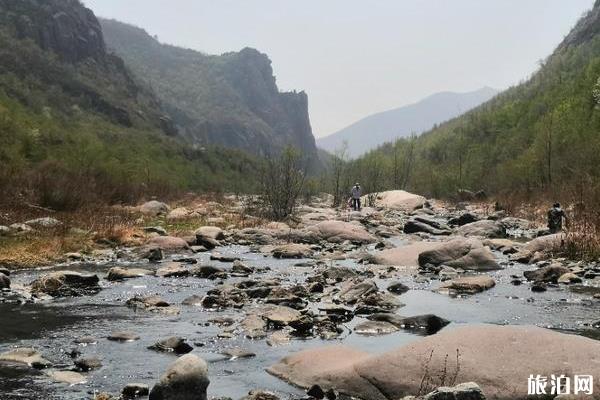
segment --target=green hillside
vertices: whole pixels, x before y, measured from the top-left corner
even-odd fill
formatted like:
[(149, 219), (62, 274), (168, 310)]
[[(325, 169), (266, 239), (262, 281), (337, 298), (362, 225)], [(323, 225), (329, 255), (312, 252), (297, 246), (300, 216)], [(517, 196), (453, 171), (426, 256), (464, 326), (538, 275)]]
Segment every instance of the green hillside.
[[(453, 195), (459, 187), (475, 190), (483, 189), (490, 193), (512, 192), (533, 193), (541, 190), (551, 193), (594, 188), (591, 184), (600, 178), (600, 106), (600, 1), (588, 12), (535, 74), (525, 82), (502, 93), (483, 105), (414, 139), (407, 139), (383, 146), (365, 156), (351, 166), (372, 190), (394, 187), (403, 187), (434, 196)], [(373, 165), (379, 166), (384, 172), (372, 184)]]
[(106, 52), (100, 25), (91, 11), (85, 8), (77, 0), (34, 0), (22, 1), (0, 0), (0, 166), (0, 189), (2, 202), (30, 202), (54, 208), (75, 208), (84, 203), (134, 201), (141, 196), (163, 194), (177, 190), (198, 189), (243, 190), (252, 186), (252, 179), (240, 179), (253, 169), (255, 162), (240, 152), (209, 147), (191, 148), (175, 137), (176, 128), (151, 90), (136, 81), (121, 59)]

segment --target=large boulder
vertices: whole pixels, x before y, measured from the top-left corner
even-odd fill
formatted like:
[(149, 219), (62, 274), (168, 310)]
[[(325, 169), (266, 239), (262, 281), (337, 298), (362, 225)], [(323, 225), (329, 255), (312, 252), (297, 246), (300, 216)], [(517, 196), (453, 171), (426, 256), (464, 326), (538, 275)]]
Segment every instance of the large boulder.
[(377, 241), (377, 239), (368, 233), (361, 225), (342, 221), (336, 221), (330, 220), (321, 222), (308, 228), (308, 232), (314, 232), (322, 238), (330, 242), (338, 243), (347, 240), (354, 242), (365, 243), (373, 243)]
[(415, 268), (419, 266), (418, 257), (422, 252), (434, 249), (440, 246), (440, 243), (436, 242), (428, 242), (425, 241), (421, 242), (416, 242), (406, 245), (394, 248), (384, 250), (374, 254), (371, 261), (376, 264), (402, 266), (409, 267), (413, 267)]
[[(573, 374), (600, 375), (600, 342), (580, 336), (561, 333), (537, 327), (519, 326), (474, 325), (445, 330), (383, 354), (371, 356), (367, 353), (342, 346), (309, 349), (286, 357), (268, 369), (270, 373), (296, 385), (306, 388), (316, 384), (325, 390), (334, 389), (346, 394), (365, 399), (378, 400), (397, 399), (407, 395), (415, 395), (425, 388), (427, 392), (436, 388), (432, 387), (423, 388), (425, 364), (430, 375), (424, 380), (439, 385), (443, 376), (453, 376), (456, 382), (478, 382), (487, 398), (500, 400), (525, 399), (527, 395), (527, 379), (531, 374), (545, 376), (564, 373), (574, 379)], [(594, 380), (594, 392), (600, 391), (600, 383)]]
[(425, 267), (429, 264), (436, 266), (442, 265), (469, 270), (484, 271), (501, 269), (494, 257), (493, 253), (478, 240), (473, 238), (466, 239), (464, 238), (458, 238), (441, 244), (434, 249), (422, 252), (418, 257), (418, 262), (421, 267)]
[(207, 400), (207, 388), (209, 384), (208, 371), (208, 367), (205, 361), (193, 354), (186, 354), (178, 359), (169, 366), (158, 382), (152, 389), (149, 396), (149, 400)]
[(203, 226), (199, 228), (194, 232), (196, 236), (208, 237), (209, 238), (216, 240), (221, 240), (225, 238), (224, 232), (221, 228), (214, 226)]
[(45, 294), (57, 297), (66, 296), (77, 296), (97, 293), (100, 289), (98, 276), (94, 274), (82, 274), (78, 272), (70, 271), (57, 271), (45, 275), (32, 282), (31, 287), (32, 294)]
[(536, 254), (549, 255), (554, 252), (560, 252), (564, 247), (566, 236), (562, 233), (557, 233), (538, 237), (525, 244), (520, 251), (513, 255), (510, 259), (521, 262), (528, 262), (532, 260)]
[(170, 207), (166, 204), (159, 201), (153, 200), (142, 204), (139, 208), (140, 212), (145, 215), (152, 216), (157, 216), (162, 214), (166, 214), (170, 211)]
[(507, 236), (505, 226), (500, 223), (496, 221), (488, 220), (481, 220), (474, 222), (470, 223), (460, 226), (457, 230), (457, 234), (464, 236), (472, 236), (488, 238), (502, 238)]
[(187, 241), (182, 238), (171, 236), (158, 236), (151, 238), (147, 241), (147, 245), (151, 247), (159, 248), (162, 250), (170, 250), (172, 251), (189, 249), (189, 245)]
[[(375, 205), (369, 204), (369, 205), (408, 212), (412, 212), (416, 209), (423, 208), (427, 202), (425, 197), (407, 192), (402, 190), (394, 190), (378, 193), (376, 196)], [(367, 196), (363, 196), (363, 203), (367, 206)]]

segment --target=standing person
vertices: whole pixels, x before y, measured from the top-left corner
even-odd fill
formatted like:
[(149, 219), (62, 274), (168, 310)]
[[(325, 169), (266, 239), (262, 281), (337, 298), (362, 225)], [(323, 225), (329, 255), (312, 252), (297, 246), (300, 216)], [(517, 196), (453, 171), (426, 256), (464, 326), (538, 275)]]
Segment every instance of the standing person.
[(568, 220), (564, 211), (561, 207), (560, 203), (555, 203), (552, 207), (547, 213), (548, 223), (548, 228), (551, 233), (556, 233), (562, 231), (563, 219)]
[(351, 191), (352, 207), (355, 211), (360, 211), (361, 209), (361, 188), (358, 182), (352, 187)]

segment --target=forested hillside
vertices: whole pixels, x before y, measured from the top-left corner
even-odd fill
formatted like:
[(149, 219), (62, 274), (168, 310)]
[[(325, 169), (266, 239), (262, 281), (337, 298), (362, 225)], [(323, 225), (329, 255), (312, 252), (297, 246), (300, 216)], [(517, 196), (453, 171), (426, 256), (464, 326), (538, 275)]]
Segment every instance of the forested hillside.
[(120, 58), (107, 53), (100, 25), (93, 13), (75, 0), (0, 0), (0, 166), (0, 189), (3, 201), (24, 200), (52, 208), (70, 208), (96, 201), (132, 201), (142, 196), (184, 189), (243, 189), (252, 184), (251, 180), (240, 178), (256, 164), (248, 157), (238, 152), (211, 148), (191, 149), (174, 138), (177, 129), (151, 90), (138, 82)]
[(142, 29), (116, 21), (102, 19), (101, 23), (109, 47), (122, 57), (138, 76), (151, 86), (172, 117), (181, 135), (196, 145), (216, 144), (245, 150), (260, 155), (267, 155), (278, 151), (288, 145), (294, 146), (314, 161), (317, 154), (308, 114), (308, 99), (304, 92), (280, 92), (277, 87), (270, 60), (266, 55), (250, 48), (221, 55), (207, 55), (196, 51), (163, 44)]
[[(478, 190), (483, 189), (491, 193), (510, 192), (534, 193), (541, 190), (548, 192), (596, 190), (600, 171), (600, 107), (600, 1), (596, 1), (594, 8), (582, 18), (551, 56), (546, 59), (535, 74), (525, 82), (506, 91), (483, 105), (416, 138), (403, 139), (383, 146), (360, 159), (352, 167), (374, 191), (385, 187), (404, 187), (434, 196), (451, 195), (459, 188)], [(383, 171), (379, 174), (373, 173), (375, 166)]]

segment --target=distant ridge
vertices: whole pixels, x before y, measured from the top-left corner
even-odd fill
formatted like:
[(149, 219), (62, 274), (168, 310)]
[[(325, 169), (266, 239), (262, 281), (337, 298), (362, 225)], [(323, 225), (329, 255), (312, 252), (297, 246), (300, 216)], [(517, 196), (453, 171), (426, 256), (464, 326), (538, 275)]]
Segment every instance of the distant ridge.
[(416, 103), (402, 107), (374, 114), (366, 117), (335, 133), (317, 140), (317, 146), (332, 153), (342, 147), (345, 141), (348, 145), (348, 156), (356, 157), (386, 142), (392, 141), (399, 137), (405, 137), (413, 133), (419, 134), (432, 128), (436, 125), (455, 117), (487, 101), (499, 92), (491, 87), (484, 87), (478, 90), (466, 93), (442, 92), (434, 94)]

